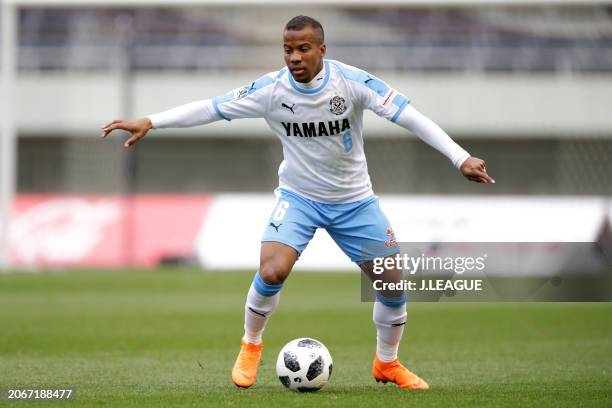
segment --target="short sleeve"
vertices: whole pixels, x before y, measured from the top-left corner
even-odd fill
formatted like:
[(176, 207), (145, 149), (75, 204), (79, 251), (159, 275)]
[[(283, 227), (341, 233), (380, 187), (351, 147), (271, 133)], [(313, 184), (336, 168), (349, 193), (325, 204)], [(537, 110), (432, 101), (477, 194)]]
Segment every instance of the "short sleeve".
[(214, 109), (217, 115), (226, 120), (245, 118), (256, 118), (265, 116), (267, 110), (270, 93), (275, 82), (276, 73), (270, 73), (263, 76), (249, 84), (233, 90), (224, 95), (213, 98), (212, 103)]
[(342, 64), (339, 68), (345, 78), (349, 79), (349, 82), (358, 100), (364, 109), (370, 109), (378, 115), (391, 121), (395, 122), (403, 110), (410, 104), (410, 100), (405, 96), (389, 86), (388, 84), (375, 76), (363, 70), (362, 70)]

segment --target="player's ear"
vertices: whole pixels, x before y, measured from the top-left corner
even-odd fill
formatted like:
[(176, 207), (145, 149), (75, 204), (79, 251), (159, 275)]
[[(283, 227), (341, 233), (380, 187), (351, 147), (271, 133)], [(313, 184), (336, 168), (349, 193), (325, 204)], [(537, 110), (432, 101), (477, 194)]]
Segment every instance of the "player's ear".
[(326, 45), (323, 43), (321, 43), (319, 47), (320, 47), (320, 52), (322, 56), (325, 56), (326, 52)]

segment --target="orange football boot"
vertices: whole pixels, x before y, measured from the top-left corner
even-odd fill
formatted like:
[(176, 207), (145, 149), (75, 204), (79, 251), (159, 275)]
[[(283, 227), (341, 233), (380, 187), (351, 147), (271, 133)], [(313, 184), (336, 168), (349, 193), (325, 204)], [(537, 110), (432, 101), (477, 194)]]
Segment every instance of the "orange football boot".
[(247, 388), (251, 386), (255, 383), (258, 368), (261, 358), (263, 343), (256, 345), (252, 343), (248, 343), (242, 340), (242, 346), (231, 373), (232, 381), (239, 387)]
[(382, 362), (376, 355), (373, 363), (372, 374), (377, 382), (387, 383), (389, 381), (397, 384), (401, 388), (419, 390), (428, 390), (429, 386), (426, 382), (401, 364), (398, 359), (391, 362)]

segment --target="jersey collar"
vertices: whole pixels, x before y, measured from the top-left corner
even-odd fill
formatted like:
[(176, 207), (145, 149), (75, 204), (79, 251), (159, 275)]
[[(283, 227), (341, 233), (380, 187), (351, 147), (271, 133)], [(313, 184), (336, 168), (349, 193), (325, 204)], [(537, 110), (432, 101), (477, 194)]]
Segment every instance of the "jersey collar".
[(319, 92), (324, 89), (328, 82), (330, 77), (330, 69), (328, 61), (324, 59), (324, 69), (323, 67), (325, 77), (322, 83), (318, 87), (309, 89), (300, 87), (295, 81), (291, 72), (288, 72), (289, 80), (294, 90), (304, 94), (314, 94)]

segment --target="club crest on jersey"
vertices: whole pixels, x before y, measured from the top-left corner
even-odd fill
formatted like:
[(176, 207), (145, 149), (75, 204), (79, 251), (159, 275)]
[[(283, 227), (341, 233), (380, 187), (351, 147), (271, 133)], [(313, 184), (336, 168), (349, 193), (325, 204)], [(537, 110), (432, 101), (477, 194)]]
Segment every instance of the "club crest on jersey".
[(331, 112), (337, 115), (341, 115), (343, 113), (347, 110), (346, 102), (344, 98), (341, 97), (336, 95), (336, 96), (332, 97), (329, 102)]

